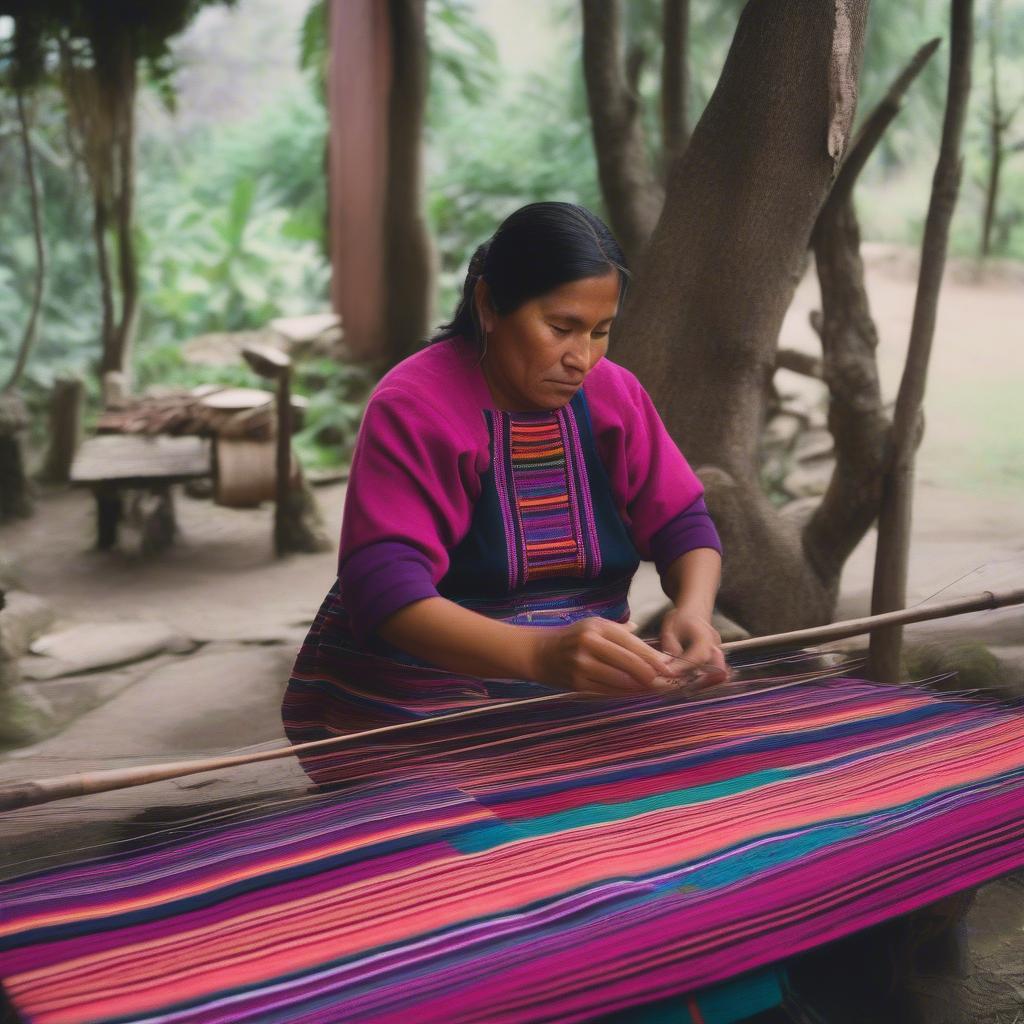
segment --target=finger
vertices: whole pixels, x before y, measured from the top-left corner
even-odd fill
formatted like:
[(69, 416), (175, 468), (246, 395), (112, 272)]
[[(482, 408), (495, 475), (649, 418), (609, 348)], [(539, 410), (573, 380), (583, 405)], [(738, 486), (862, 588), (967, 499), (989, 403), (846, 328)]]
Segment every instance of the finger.
[(628, 674), (618, 672), (595, 663), (578, 682), (575, 688), (592, 696), (613, 697), (635, 696), (643, 691)]
[(611, 640), (595, 633), (579, 652), (577, 658), (577, 673), (580, 678), (591, 680), (617, 693), (639, 692), (647, 686), (646, 678), (637, 678), (638, 669), (642, 676), (645, 666)]
[(703, 640), (697, 640), (687, 646), (685, 653), (686, 659), (698, 666), (704, 666), (712, 660), (714, 648), (710, 642), (702, 639)]
[[(639, 646), (659, 656), (654, 663), (609, 637), (595, 637), (590, 653), (596, 664), (601, 666), (600, 678), (628, 678), (633, 689), (648, 689), (658, 676), (670, 674), (669, 666), (658, 654), (641, 642)], [(587, 674), (592, 675), (596, 674), (588, 669)]]
[(602, 632), (600, 636), (611, 641), (649, 665), (654, 674), (671, 674), (671, 655), (661, 652), (640, 638), (622, 629), (621, 625), (614, 623), (608, 623), (614, 628)]
[(675, 631), (670, 628), (664, 628), (661, 634), (661, 638), (662, 650), (670, 656), (682, 656), (684, 652), (682, 645)]

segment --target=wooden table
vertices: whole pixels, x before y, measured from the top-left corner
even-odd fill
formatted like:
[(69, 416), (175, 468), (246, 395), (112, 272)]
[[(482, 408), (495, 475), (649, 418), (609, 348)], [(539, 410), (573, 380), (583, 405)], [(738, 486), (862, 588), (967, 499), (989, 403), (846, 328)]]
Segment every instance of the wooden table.
[(213, 476), (211, 441), (204, 437), (125, 434), (101, 434), (84, 441), (76, 454), (71, 470), (71, 483), (92, 488), (97, 504), (97, 548), (108, 549), (116, 545), (118, 528), (122, 513), (122, 488), (146, 489), (170, 502), (170, 488), (173, 484)]

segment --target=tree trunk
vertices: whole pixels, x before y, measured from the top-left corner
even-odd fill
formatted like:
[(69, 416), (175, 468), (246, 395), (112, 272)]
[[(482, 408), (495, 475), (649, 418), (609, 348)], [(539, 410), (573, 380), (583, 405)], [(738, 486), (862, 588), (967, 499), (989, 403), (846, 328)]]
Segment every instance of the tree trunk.
[(30, 127), (23, 93), (20, 89), (15, 92), (26, 177), (29, 191), (29, 199), (36, 259), (33, 294), (29, 314), (22, 336), (16, 360), (4, 390), (14, 390), (18, 385), (39, 332), (39, 321), (44, 293), (46, 266), (46, 252), (42, 221), (42, 209), (39, 180), (36, 174), (31, 142)]
[[(109, 375), (126, 376), (136, 318), (138, 285), (132, 231), (134, 184), (134, 128), (136, 77), (135, 55), (129, 32), (115, 20), (103, 19), (90, 37), (91, 63), (83, 64), (67, 45), (61, 47), (62, 84), (71, 129), (88, 178), (93, 202), (93, 237), (96, 250), (102, 310), (100, 376), (103, 380)], [(115, 288), (109, 245), (112, 228), (117, 237), (116, 271), (119, 288)]]
[[(945, 114), (940, 146), (922, 244), (920, 269), (908, 353), (896, 402), (887, 472), (884, 482), (872, 596), (872, 614), (905, 607), (914, 478), (914, 458), (946, 254), (950, 224), (957, 199), (962, 167), (961, 140), (970, 88), (973, 0), (952, 0), (950, 66)], [(897, 626), (876, 631), (871, 636), (870, 657), (872, 676), (882, 681), (898, 681), (901, 670), (902, 628)]]
[(32, 493), (25, 466), (21, 443), (21, 436), (29, 421), (28, 414), (24, 402), (18, 394), (9, 391), (0, 393), (0, 523), (16, 518), (27, 517), (32, 513)]
[(631, 81), (625, 64), (621, 34), (621, 0), (583, 0), (583, 65), (600, 183), (611, 226), (631, 267), (635, 270), (662, 208), (665, 193), (652, 169), (644, 136), (640, 106), (635, 81)]
[(649, 389), (673, 437), (702, 476), (727, 554), (719, 603), (725, 613), (756, 634), (827, 621), (831, 615), (835, 589), (807, 566), (798, 529), (778, 516), (759, 486), (758, 459), (767, 387), (775, 366), (778, 332), (802, 271), (810, 236), (847, 141), (853, 117), (868, 0), (756, 0), (744, 9), (718, 85), (683, 154), (670, 173), (665, 207), (613, 338), (611, 356), (634, 370)]
[(394, 364), (416, 350), (425, 342), (429, 329), (433, 258), (429, 234), (423, 211), (423, 180), (422, 167), (423, 127), (428, 80), (428, 58), (424, 0), (390, 0), (393, 66), (389, 111), (388, 187), (385, 199), (386, 278), (388, 285), (384, 292), (382, 316), (390, 361)]
[(1000, 100), (998, 76), (998, 24), (1001, 12), (1001, 0), (992, 0), (988, 38), (990, 85), (990, 104), (988, 130), (990, 149), (989, 172), (987, 177), (982, 232), (978, 256), (983, 259), (990, 254), (992, 236), (1004, 150), (1004, 134), (1008, 124), (1004, 122)]
[(392, 58), (390, 7), (375, 0), (331, 0), (329, 11), (330, 56), (328, 74), (328, 103), (330, 116), (328, 202), (332, 302), (343, 323), (346, 347), (356, 359), (386, 359), (384, 328), (381, 318), (388, 283), (385, 278), (385, 241), (383, 228), (388, 180), (388, 116)]
[(133, 222), (135, 183), (135, 115), (137, 88), (137, 75), (134, 55), (126, 49), (120, 56), (120, 74), (116, 97), (112, 98), (112, 117), (116, 117), (115, 158), (117, 185), (115, 196), (118, 272), (121, 300), (121, 309), (115, 335), (115, 350), (112, 356), (117, 365), (105, 369), (116, 369), (130, 379), (131, 364), (138, 317), (138, 274), (133, 233)]
[(663, 0), (663, 39), (661, 89), (662, 138), (662, 176), (666, 179), (670, 168), (686, 148), (689, 137), (688, 107), (689, 91), (689, 67), (688, 62), (690, 1), (686, 0)]
[(40, 478), (49, 482), (67, 483), (70, 478), (70, 469), (80, 441), (84, 386), (79, 378), (63, 378), (55, 381), (50, 403), (49, 432), (49, 445)]

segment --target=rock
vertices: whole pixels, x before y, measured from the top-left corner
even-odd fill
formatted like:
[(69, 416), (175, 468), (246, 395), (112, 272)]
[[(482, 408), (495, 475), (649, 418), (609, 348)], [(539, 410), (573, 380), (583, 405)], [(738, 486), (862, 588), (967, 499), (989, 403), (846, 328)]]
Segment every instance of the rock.
[(9, 591), (18, 588), (21, 584), (21, 570), (18, 564), (9, 552), (0, 551), (0, 593), (3, 593), (5, 589)]
[(922, 642), (910, 642), (905, 645), (904, 656), (908, 677), (939, 689), (956, 691), (979, 689), (998, 696), (1012, 697), (1014, 688), (1011, 683), (1013, 673), (1009, 665), (1000, 661), (986, 645), (976, 642), (935, 639)]
[(797, 438), (794, 450), (794, 457), (801, 462), (810, 462), (834, 457), (834, 440), (830, 432), (824, 428), (810, 428)]
[(4, 596), (5, 604), (0, 613), (0, 658), (15, 660), (26, 654), (32, 642), (51, 626), (55, 618), (55, 612), (48, 602), (36, 595), (17, 590), (7, 590)]
[(290, 647), (237, 648), (232, 647), (174, 660), (153, 671), (98, 708), (78, 719), (47, 745), (59, 742), (63, 756), (95, 756), (99, 748), (97, 737), (103, 736), (102, 749), (107, 757), (130, 755), (152, 757), (218, 752), (273, 739), (284, 739), (279, 707), (295, 653)]
[(798, 531), (804, 527), (820, 503), (820, 495), (808, 495), (790, 501), (780, 507), (779, 514), (783, 519), (789, 521)]
[(35, 682), (25, 682), (14, 688), (13, 695), (23, 705), (45, 713), (35, 722), (30, 737), (16, 741), (20, 744), (35, 741), (54, 734), (65, 728), (76, 719), (97, 709), (143, 678), (165, 665), (175, 663), (177, 656), (168, 654), (147, 662), (120, 669), (109, 669)]
[(831, 466), (824, 463), (815, 463), (809, 466), (802, 464), (798, 466), (787, 475), (783, 484), (784, 490), (794, 498), (799, 498), (809, 496), (819, 496), (825, 493), (831, 474)]
[(0, 687), (0, 748), (32, 743), (52, 732), (52, 710), (43, 697), (32, 690), (20, 686)]
[(784, 411), (813, 422), (825, 423), (828, 391), (825, 383), (781, 367), (775, 374), (774, 379)]
[(44, 680), (85, 672), (107, 666), (119, 665), (141, 660), (162, 652), (187, 653), (196, 646), (193, 641), (160, 622), (125, 622), (83, 624), (41, 637), (30, 645), (31, 656), (22, 659), (20, 665), (22, 673), (27, 679)]
[(801, 429), (801, 418), (794, 414), (784, 410), (771, 418), (765, 428), (762, 439), (764, 446), (787, 450), (791, 447), (799, 434)]

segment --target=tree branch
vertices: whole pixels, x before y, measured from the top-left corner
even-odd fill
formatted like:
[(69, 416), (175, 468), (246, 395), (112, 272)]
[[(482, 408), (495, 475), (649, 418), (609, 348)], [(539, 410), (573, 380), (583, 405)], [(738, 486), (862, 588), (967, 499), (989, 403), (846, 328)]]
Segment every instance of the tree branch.
[[(945, 264), (950, 224), (958, 195), (962, 167), (961, 142), (970, 88), (973, 0), (952, 0), (950, 69), (942, 135), (922, 244), (921, 261), (907, 358), (897, 396), (881, 510), (872, 597), (872, 614), (905, 607), (914, 478), (914, 451), (936, 319), (938, 299)], [(881, 631), (871, 637), (871, 671), (881, 681), (899, 678), (903, 628), (896, 626)]]
[(663, 204), (664, 193), (650, 166), (637, 97), (628, 76), (638, 73), (635, 52), (631, 59), (630, 70), (625, 65), (621, 32), (621, 0), (582, 0), (583, 30), (583, 64), (599, 179), (612, 227), (630, 264), (635, 268), (657, 221)]
[(823, 364), (820, 358), (794, 349), (780, 348), (776, 354), (775, 370), (784, 369), (815, 379), (823, 379)]
[(825, 495), (806, 524), (802, 537), (805, 555), (824, 580), (837, 580), (845, 561), (878, 516), (885, 450), (890, 424), (884, 410), (875, 353), (879, 342), (864, 282), (864, 270), (860, 252), (860, 232), (852, 197), (853, 184), (874, 148), (902, 106), (902, 98), (937, 47), (937, 38), (920, 48), (865, 121), (852, 146), (818, 218), (811, 239), (822, 296), (822, 313), (814, 322), (822, 342), (824, 379), (829, 389), (828, 425), (835, 441), (836, 463)]
[(16, 388), (23, 374), (30, 353), (38, 336), (38, 327), (45, 286), (46, 252), (43, 231), (40, 188), (34, 163), (28, 115), (26, 110), (23, 91), (19, 88), (16, 92), (16, 101), (27, 184), (29, 191), (29, 199), (36, 259), (33, 294), (28, 318), (22, 335), (17, 357), (4, 391), (11, 391)]
[(667, 175), (668, 169), (685, 148), (689, 139), (688, 109), (689, 87), (689, 24), (690, 0), (662, 0), (662, 35), (663, 41), (661, 83), (662, 163), (663, 176)]
[(923, 45), (893, 82), (886, 94), (863, 122), (842, 164), (828, 199), (828, 203), (837, 204), (846, 196), (851, 195), (857, 178), (889, 125), (902, 108), (903, 99), (906, 92), (941, 43), (941, 39), (937, 37)]

